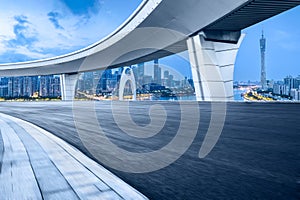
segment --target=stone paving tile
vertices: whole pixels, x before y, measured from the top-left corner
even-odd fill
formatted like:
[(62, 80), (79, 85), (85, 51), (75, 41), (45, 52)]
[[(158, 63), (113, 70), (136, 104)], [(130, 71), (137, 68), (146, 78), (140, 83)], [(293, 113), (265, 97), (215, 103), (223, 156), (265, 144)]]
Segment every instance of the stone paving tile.
[(0, 113), (0, 135), (4, 142), (0, 143), (0, 156), (1, 154), (1, 143), (4, 149), (3, 160), (0, 165), (4, 170), (0, 171), (0, 199), (147, 199), (147, 198), (117, 177), (70, 145), (46, 131), (25, 121), (6, 115)]

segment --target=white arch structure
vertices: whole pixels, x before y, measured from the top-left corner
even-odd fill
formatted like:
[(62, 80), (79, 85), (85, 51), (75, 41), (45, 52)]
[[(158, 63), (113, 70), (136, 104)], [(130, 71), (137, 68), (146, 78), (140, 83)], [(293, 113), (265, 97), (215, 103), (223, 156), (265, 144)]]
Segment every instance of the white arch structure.
[[(132, 88), (133, 95), (133, 99), (131, 100), (136, 100), (136, 83), (132, 68), (128, 67), (125, 67), (123, 70), (120, 81), (119, 90), (119, 100), (124, 100), (124, 90), (127, 82), (129, 81)], [(127, 70), (129, 70), (129, 73), (127, 73)]]
[[(245, 28), (300, 4), (300, 0), (213, 0), (144, 0), (132, 15), (116, 30), (105, 38), (90, 46), (75, 52), (52, 58), (27, 62), (0, 64), (0, 76), (27, 76), (57, 74), (62, 74), (62, 86), (63, 100), (72, 100), (74, 95), (77, 73), (82, 72), (130, 65), (152, 60), (183, 51), (188, 50), (190, 56), (196, 91), (198, 100), (225, 100), (232, 99), (233, 94), (232, 87), (233, 72), (235, 59), (241, 40), (241, 30)], [(220, 90), (225, 90), (224, 95), (220, 95)]]

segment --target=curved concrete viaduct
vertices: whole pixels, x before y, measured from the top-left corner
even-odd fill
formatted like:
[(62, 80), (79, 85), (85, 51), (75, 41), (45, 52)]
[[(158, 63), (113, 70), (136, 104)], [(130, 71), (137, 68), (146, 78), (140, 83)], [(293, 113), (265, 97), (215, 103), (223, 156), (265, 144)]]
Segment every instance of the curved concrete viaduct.
[(213, 0), (144, 0), (136, 10), (118, 29), (102, 40), (84, 49), (68, 54), (52, 58), (28, 62), (0, 64), (0, 76), (26, 76), (56, 74), (62, 74), (62, 81), (63, 100), (71, 100), (73, 97), (77, 73), (87, 71), (130, 65), (155, 59), (187, 50), (189, 51), (190, 58), (197, 98), (199, 100), (227, 100), (233, 98), (232, 87), (233, 73), (235, 58), (242, 38), (240, 33), (242, 29), (294, 7), (300, 4), (300, 0)]

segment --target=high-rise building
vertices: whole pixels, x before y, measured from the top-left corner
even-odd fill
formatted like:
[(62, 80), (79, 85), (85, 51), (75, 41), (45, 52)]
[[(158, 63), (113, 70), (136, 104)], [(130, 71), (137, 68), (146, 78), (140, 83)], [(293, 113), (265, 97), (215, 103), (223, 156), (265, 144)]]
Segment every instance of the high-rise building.
[(287, 76), (283, 81), (277, 81), (273, 86), (273, 93), (277, 95), (283, 95), (291, 97), (294, 100), (299, 101), (300, 99), (300, 77), (295, 78), (291, 76)]
[(139, 70), (138, 72), (139, 68), (138, 65), (133, 65), (135, 66), (131, 66), (131, 68), (133, 72), (137, 87), (139, 87), (139, 81), (138, 83), (139, 75)]
[(51, 95), (49, 95), (50, 85), (50, 76), (41, 76), (40, 79), (40, 86), (39, 95), (42, 97), (47, 97)]
[(85, 72), (83, 75), (83, 81), (84, 79), (83, 83), (84, 81), (83, 86), (84, 84), (83, 88), (83, 92), (84, 91), (89, 94), (92, 94), (93, 88), (93, 81), (94, 83), (93, 76), (93, 72)]
[(284, 78), (284, 85), (289, 88), (288, 95), (291, 95), (291, 90), (294, 89), (299, 89), (299, 85), (300, 83), (298, 79), (299, 78), (294, 78), (291, 76), (286, 76), (288, 77)]
[(13, 77), (12, 88), (12, 97), (22, 97), (23, 95), (23, 91), (24, 85), (23, 83), (24, 77)]
[(144, 63), (141, 63), (137, 65), (137, 80), (136, 78), (137, 83), (137, 87), (140, 88), (145, 84), (144, 78), (145, 74)]
[(165, 70), (163, 74), (165, 74), (163, 76), (162, 85), (168, 87), (169, 87), (168, 81), (169, 77), (169, 71), (167, 70)]
[(267, 90), (267, 86), (266, 73), (265, 58), (266, 44), (266, 38), (264, 36), (264, 32), (262, 32), (262, 38), (260, 40), (260, 44), (261, 60), (261, 86), (262, 90)]
[(38, 93), (40, 86), (39, 87), (40, 82), (40, 78), (37, 76), (33, 76), (32, 78), (31, 76), (32, 84), (32, 92), (31, 96), (32, 96), (37, 93)]
[(164, 79), (168, 79), (169, 78), (169, 74), (170, 74), (168, 70), (165, 70), (164, 73)]
[(54, 76), (50, 77), (50, 83), (49, 96), (52, 97), (57, 97), (61, 95), (60, 86), (60, 77), (58, 76)]
[(159, 84), (161, 84), (161, 68), (159, 66), (158, 59), (154, 60), (154, 83)]
[(300, 98), (299, 94), (300, 90), (296, 89), (291, 89), (291, 93), (290, 96), (291, 96), (293, 100), (299, 101), (300, 99)]
[(98, 83), (97, 88), (97, 94), (101, 92), (107, 92), (111, 86), (112, 72), (112, 70), (111, 69), (107, 69), (103, 71), (100, 76), (101, 76), (101, 77)]
[(40, 79), (40, 90), (39, 95), (42, 97), (55, 97), (60, 96), (60, 78), (57, 76), (52, 75), (48, 75), (46, 76), (41, 76)]
[(7, 97), (8, 95), (8, 78), (0, 78), (0, 97)]
[(143, 77), (145, 72), (144, 71), (144, 63), (140, 63), (137, 65), (138, 75), (139, 77)]
[(32, 96), (33, 92), (33, 88), (32, 77), (24, 77), (23, 84), (23, 96), (28, 97)]
[(60, 78), (57, 76), (49, 75), (51, 76), (40, 76), (42, 77), (34, 76), (11, 77), (7, 78), (0, 78), (0, 96), (3, 97), (13, 98), (22, 97), (32, 97), (38, 93), (39, 93), (40, 96), (46, 97), (51, 96), (55, 97), (56, 96), (60, 96)]
[(12, 97), (13, 95), (13, 81), (14, 77), (10, 77), (8, 80), (8, 97)]
[(77, 84), (76, 91), (77, 93), (77, 89), (79, 91), (84, 91), (84, 76), (83, 78), (84, 74), (85, 73), (80, 73), (80, 75), (79, 75)]
[(170, 74), (168, 78), (168, 87), (174, 87), (174, 76)]
[(297, 88), (296, 83), (297, 82), (295, 77), (294, 79), (292, 76), (286, 76), (288, 77), (284, 78), (284, 84), (290, 87), (291, 89), (296, 88)]
[(92, 94), (97, 94), (97, 88), (99, 88), (98, 85), (100, 84), (99, 81), (101, 79), (102, 71), (94, 71), (93, 74), (93, 83)]
[(300, 75), (296, 78), (295, 87), (295, 88), (300, 89)]

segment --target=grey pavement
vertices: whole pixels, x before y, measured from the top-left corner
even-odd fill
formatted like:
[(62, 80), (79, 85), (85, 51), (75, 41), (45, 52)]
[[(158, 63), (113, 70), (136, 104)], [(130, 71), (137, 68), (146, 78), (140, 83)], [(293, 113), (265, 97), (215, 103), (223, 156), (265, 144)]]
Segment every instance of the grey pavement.
[[(149, 198), (156, 200), (162, 200), (237, 199), (300, 199), (300, 103), (259, 103), (233, 102), (227, 104), (227, 112), (225, 124), (220, 138), (213, 150), (206, 158), (202, 159), (198, 157), (200, 147), (209, 125), (211, 114), (211, 103), (200, 102), (200, 125), (195, 140), (187, 151), (177, 160), (172, 164), (160, 170), (148, 173), (127, 173), (113, 169), (106, 165), (100, 160), (96, 160), (83, 145), (77, 132), (74, 121), (72, 109), (72, 102), (6, 102), (0, 104), (0, 112), (21, 118), (43, 128), (79, 149), (83, 153), (102, 165)], [(112, 142), (129, 151), (138, 152), (149, 152), (159, 149), (167, 144), (176, 134), (181, 118), (180, 107), (177, 102), (130, 102), (129, 108), (133, 121), (140, 126), (144, 126), (150, 123), (149, 108), (155, 104), (159, 104), (166, 110), (167, 116), (166, 124), (159, 134), (153, 137), (145, 139), (140, 139), (128, 136), (117, 126), (112, 115), (111, 102), (95, 102), (96, 113), (99, 123)], [(96, 132), (90, 132), (90, 143), (98, 142), (94, 140)], [(89, 115), (84, 108), (80, 108), (83, 116), (89, 119)], [(189, 120), (193, 121), (195, 116), (190, 115)], [(186, 106), (191, 103), (185, 102)]]
[(97, 199), (147, 199), (146, 197), (104, 168), (83, 154), (78, 150), (52, 134), (26, 121), (0, 113), (0, 128), (1, 132), (0, 143), (0, 199)]

